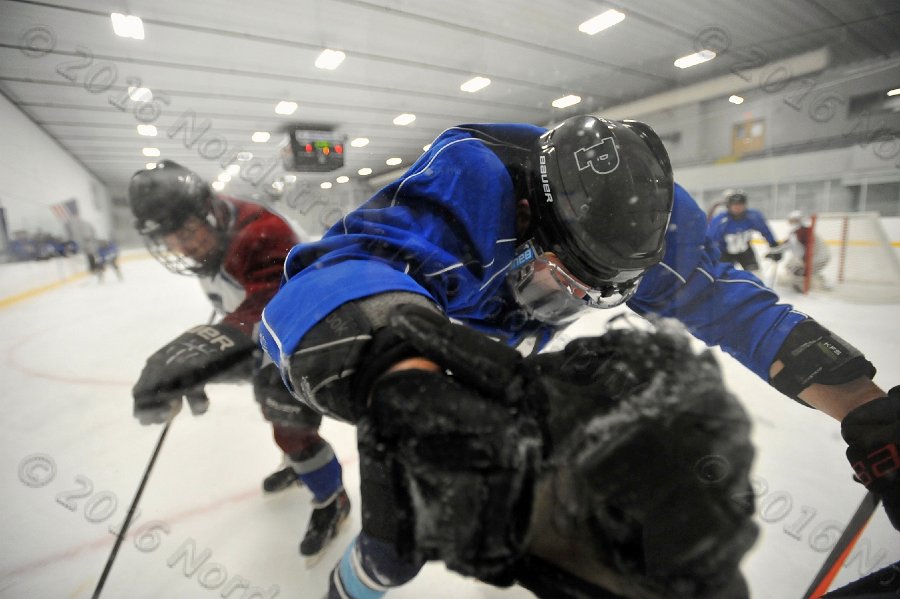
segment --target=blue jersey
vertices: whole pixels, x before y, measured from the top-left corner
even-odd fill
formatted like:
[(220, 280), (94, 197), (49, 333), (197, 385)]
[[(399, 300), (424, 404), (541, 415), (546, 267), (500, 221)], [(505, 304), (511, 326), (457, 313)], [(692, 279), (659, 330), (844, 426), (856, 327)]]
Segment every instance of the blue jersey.
[(709, 234), (722, 254), (739, 254), (749, 249), (754, 230), (758, 232), (765, 238), (769, 245), (774, 247), (777, 243), (763, 216), (759, 211), (747, 208), (741, 217), (736, 218), (726, 212), (715, 216), (709, 224)]
[[(295, 246), (286, 259), (283, 286), (264, 311), (261, 342), (274, 361), (284, 367), (304, 335), (330, 312), (349, 301), (384, 292), (399, 291), (414, 292), (430, 298), (452, 318), (515, 344), (525, 335), (548, 333), (549, 327), (527, 319), (510, 294), (505, 278), (516, 250), (516, 195), (508, 164), (520, 163), (544, 129), (528, 125), (466, 125), (446, 130), (403, 176), (380, 190), (369, 201), (336, 224), (317, 242)], [(718, 262), (718, 253), (706, 238), (706, 215), (683, 188), (676, 186), (674, 208), (663, 261), (648, 271), (628, 305), (639, 314), (653, 313), (681, 320), (694, 335), (710, 345), (719, 345), (765, 380), (774, 357), (790, 330), (806, 316), (779, 302), (776, 295), (751, 274)]]

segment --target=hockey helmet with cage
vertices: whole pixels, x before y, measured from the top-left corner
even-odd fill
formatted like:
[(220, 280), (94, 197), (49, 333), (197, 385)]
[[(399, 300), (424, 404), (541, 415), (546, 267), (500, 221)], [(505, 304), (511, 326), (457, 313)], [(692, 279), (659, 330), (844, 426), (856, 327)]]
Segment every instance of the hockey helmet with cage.
[(197, 217), (217, 238), (217, 244), (221, 239), (222, 233), (215, 217), (213, 207), (213, 197), (209, 184), (196, 173), (173, 161), (163, 160), (151, 168), (138, 171), (132, 176), (129, 186), (129, 204), (135, 219), (135, 227), (144, 239), (150, 253), (170, 271), (180, 274), (207, 274), (218, 269), (221, 256), (221, 251), (212, 252), (208, 258), (201, 261), (194, 260), (175, 251), (165, 243), (164, 238), (180, 230), (191, 217)]
[(163, 160), (154, 167), (138, 171), (132, 176), (129, 186), (129, 201), (132, 212), (136, 219), (135, 228), (143, 235), (171, 233), (182, 226), (189, 216), (196, 216), (205, 220), (211, 209), (211, 193), (208, 183), (192, 171), (170, 160)]
[[(674, 182), (669, 157), (658, 135), (645, 123), (629, 120), (617, 121), (585, 115), (569, 118), (537, 139), (534, 155), (535, 164), (531, 170), (530, 203), (532, 207), (534, 238), (541, 251), (555, 254), (563, 268), (553, 268), (556, 278), (561, 281), (564, 270), (570, 277), (565, 287), (571, 295), (593, 307), (611, 307), (627, 300), (632, 296), (644, 272), (663, 258), (665, 236), (674, 202)], [(583, 285), (580, 290), (571, 284), (571, 276)]]

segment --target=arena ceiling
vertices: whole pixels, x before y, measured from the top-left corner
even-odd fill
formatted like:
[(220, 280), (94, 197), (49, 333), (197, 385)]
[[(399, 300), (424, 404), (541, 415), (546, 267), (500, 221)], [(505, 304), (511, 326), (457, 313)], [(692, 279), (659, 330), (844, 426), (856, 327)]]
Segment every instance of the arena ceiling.
[[(828, 66), (896, 57), (900, 49), (900, 4), (886, 0), (660, 0), (604, 1), (464, 0), (443, 3), (432, 0), (157, 1), (95, 0), (54, 1), (0, 0), (0, 91), (117, 194), (122, 194), (132, 172), (162, 157), (179, 161), (213, 181), (234, 164), (228, 190), (251, 194), (285, 174), (276, 166), (285, 131), (296, 124), (331, 131), (346, 141), (345, 165), (337, 171), (296, 175), (315, 183), (345, 178), (370, 180), (413, 162), (425, 145), (446, 127), (465, 122), (527, 122), (548, 125), (576, 113), (611, 111), (652, 96), (661, 107), (679, 92), (728, 75), (737, 83), (749, 70), (822, 51)], [(144, 39), (121, 37), (114, 32), (110, 13), (140, 16)], [(611, 9), (625, 16), (618, 24), (591, 36), (578, 30), (582, 23)], [(717, 58), (690, 68), (676, 68), (674, 60), (701, 50), (713, 50)], [(325, 48), (345, 53), (344, 61), (332, 71), (314, 64)], [(461, 91), (460, 85), (476, 76), (490, 79), (490, 85), (476, 92)], [(569, 95), (581, 98), (579, 104), (557, 109), (552, 102)], [(297, 104), (293, 114), (277, 114), (275, 108), (282, 100)], [(408, 126), (393, 123), (404, 112), (416, 116)], [(155, 126), (155, 136), (140, 135), (138, 125)], [(267, 141), (252, 141), (255, 132), (270, 133)], [(349, 145), (359, 137), (370, 140), (363, 148)], [(161, 156), (145, 156), (145, 148), (156, 148)], [(400, 167), (386, 164), (388, 158), (401, 158)]]

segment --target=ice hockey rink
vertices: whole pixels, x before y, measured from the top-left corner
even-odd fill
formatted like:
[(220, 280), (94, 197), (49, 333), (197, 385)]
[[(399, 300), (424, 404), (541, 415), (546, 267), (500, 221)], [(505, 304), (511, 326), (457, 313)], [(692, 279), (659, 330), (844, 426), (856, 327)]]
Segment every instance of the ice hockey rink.
[[(132, 416), (130, 390), (148, 354), (188, 327), (209, 319), (208, 303), (193, 278), (172, 276), (140, 250), (124, 256), (121, 282), (109, 271), (103, 282), (83, 274), (83, 257), (0, 266), (0, 303), (2, 411), (0, 465), (2, 484), (0, 598), (90, 598), (116, 539), (110, 530), (124, 519), (162, 428), (140, 426)], [(250, 386), (210, 386), (211, 408), (199, 418), (185, 410), (174, 420), (143, 495), (135, 522), (115, 561), (101, 596), (110, 598), (323, 597), (329, 571), (360, 526), (358, 472), (354, 429), (326, 419), (321, 432), (334, 446), (343, 465), (345, 483), (354, 505), (350, 522), (316, 564), (305, 564), (296, 548), (310, 513), (310, 494), (299, 486), (267, 497), (260, 490), (261, 479), (279, 464), (280, 455), (253, 401)], [(760, 538), (743, 565), (754, 599), (799, 599), (864, 494), (851, 479), (836, 421), (785, 399), (725, 355), (720, 360), (729, 386), (752, 415), (757, 456), (754, 469)], [(862, 348), (881, 370), (875, 380), (885, 388), (898, 383), (895, 369), (900, 310), (899, 305), (853, 305), (824, 295), (803, 296), (786, 289), (782, 297)], [(521, 589), (498, 589), (457, 576), (438, 565), (428, 565), (412, 583), (388, 594), (397, 598), (524, 598), (532, 595)], [(836, 580), (835, 587), (900, 559), (900, 541), (880, 509)], [(608, 314), (598, 312), (576, 323), (566, 334), (599, 333)]]

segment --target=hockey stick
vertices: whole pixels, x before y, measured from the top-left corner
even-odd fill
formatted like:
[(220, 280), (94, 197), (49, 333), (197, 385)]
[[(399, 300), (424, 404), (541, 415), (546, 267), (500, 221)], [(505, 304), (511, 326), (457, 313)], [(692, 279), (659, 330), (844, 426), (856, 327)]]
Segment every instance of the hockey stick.
[(848, 524), (810, 586), (803, 595), (803, 599), (818, 599), (827, 592), (831, 584), (848, 557), (880, 502), (880, 497), (873, 492), (868, 491)]
[(778, 272), (780, 261), (770, 259), (769, 261), (772, 263), (771, 271), (771, 275), (769, 276), (769, 280), (765, 282), (766, 286), (770, 289), (774, 290)]
[(125, 519), (117, 536), (116, 541), (92, 596), (92, 599), (98, 599), (119, 549), (125, 537), (137, 506), (155, 462), (160, 452), (164, 440), (168, 432), (177, 410), (174, 410), (169, 416), (161, 432), (153, 453), (147, 466), (134, 498), (131, 504)]

